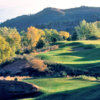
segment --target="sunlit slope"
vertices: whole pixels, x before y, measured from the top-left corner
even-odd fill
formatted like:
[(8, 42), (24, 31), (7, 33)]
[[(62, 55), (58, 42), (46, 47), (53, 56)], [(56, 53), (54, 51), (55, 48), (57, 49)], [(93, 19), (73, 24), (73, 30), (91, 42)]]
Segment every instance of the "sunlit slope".
[(40, 57), (42, 59), (50, 60), (58, 63), (65, 64), (66, 64), (72, 67), (80, 68), (85, 69), (93, 67), (96, 67), (100, 65), (100, 41), (96, 40), (98, 41), (84, 41), (68, 42), (69, 41), (57, 42), (58, 46), (59, 44), (59, 49), (58, 49), (44, 53), (39, 54), (38, 57)]

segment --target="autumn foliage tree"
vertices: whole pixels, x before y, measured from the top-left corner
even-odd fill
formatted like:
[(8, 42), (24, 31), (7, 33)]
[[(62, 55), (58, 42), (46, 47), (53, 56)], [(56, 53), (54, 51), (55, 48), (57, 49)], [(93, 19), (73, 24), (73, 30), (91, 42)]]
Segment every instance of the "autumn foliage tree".
[(38, 33), (38, 29), (35, 29), (37, 28), (30, 26), (32, 27), (28, 27), (27, 32), (26, 34), (28, 35), (26, 35), (28, 40), (32, 50), (33, 47), (34, 48), (39, 40), (40, 36)]
[(4, 27), (0, 27), (0, 37), (1, 35), (4, 39), (5, 37), (5, 41), (8, 42), (11, 49), (12, 50), (11, 55), (13, 56), (18, 49), (20, 49), (21, 45), (20, 43), (21, 39), (20, 35), (16, 28), (10, 28)]
[(42, 29), (38, 29), (38, 35), (40, 40), (44, 40), (46, 38), (45, 33)]
[(4, 39), (1, 35), (0, 37), (0, 63), (6, 60), (6, 59), (10, 57), (12, 51), (10, 47), (8, 42), (5, 41), (5, 37)]
[(69, 33), (65, 31), (60, 31), (59, 34), (62, 38), (66, 40), (69, 36)]

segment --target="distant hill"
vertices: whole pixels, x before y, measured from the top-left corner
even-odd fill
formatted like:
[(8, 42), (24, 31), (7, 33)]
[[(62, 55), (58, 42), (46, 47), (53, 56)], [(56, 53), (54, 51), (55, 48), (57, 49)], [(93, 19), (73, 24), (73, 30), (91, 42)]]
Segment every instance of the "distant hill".
[(1, 21), (0, 24), (2, 23)]
[(47, 28), (51, 28), (56, 29), (59, 31), (64, 30), (68, 31), (72, 33), (74, 29), (74, 27), (78, 25), (80, 21), (82, 21), (84, 18), (87, 22), (91, 22), (98, 21), (100, 20), (100, 7), (89, 7), (84, 6), (80, 7), (68, 9), (62, 10), (64, 9), (51, 8), (51, 7), (43, 9), (43, 10), (35, 14), (29, 15), (27, 15), (19, 16), (10, 20), (8, 20), (4, 22), (1, 25), (0, 23), (0, 27), (6, 26), (9, 27), (15, 27), (19, 30), (17, 31), (25, 30), (28, 28), (26, 27), (34, 26), (41, 29)]

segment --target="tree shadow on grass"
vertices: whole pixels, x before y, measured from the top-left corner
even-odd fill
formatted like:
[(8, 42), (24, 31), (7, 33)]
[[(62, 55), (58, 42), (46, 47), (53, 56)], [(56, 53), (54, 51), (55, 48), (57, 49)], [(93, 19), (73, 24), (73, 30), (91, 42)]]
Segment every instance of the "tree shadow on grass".
[(100, 100), (100, 85), (98, 84), (99, 85), (95, 85), (91, 86), (78, 89), (66, 91), (56, 93), (48, 95), (45, 95), (35, 100)]
[(85, 51), (74, 51), (72, 52), (60, 53), (53, 56), (73, 56), (82, 57), (82, 58), (74, 60), (75, 61), (89, 61), (100, 60), (100, 55), (99, 51), (100, 53), (100, 48), (95, 48), (97, 49), (93, 49)]

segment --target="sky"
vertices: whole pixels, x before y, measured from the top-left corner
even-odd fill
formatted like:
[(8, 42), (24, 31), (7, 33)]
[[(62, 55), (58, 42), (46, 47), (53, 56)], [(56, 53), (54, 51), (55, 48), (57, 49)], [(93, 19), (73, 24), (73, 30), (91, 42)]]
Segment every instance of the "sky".
[(0, 22), (3, 22), (9, 19), (10, 19), (14, 18), (18, 16), (25, 15), (34, 14), (44, 9), (44, 8), (51, 7), (62, 9), (67, 9), (76, 7), (85, 6), (100, 7), (100, 5), (99, 0), (0, 0)]

